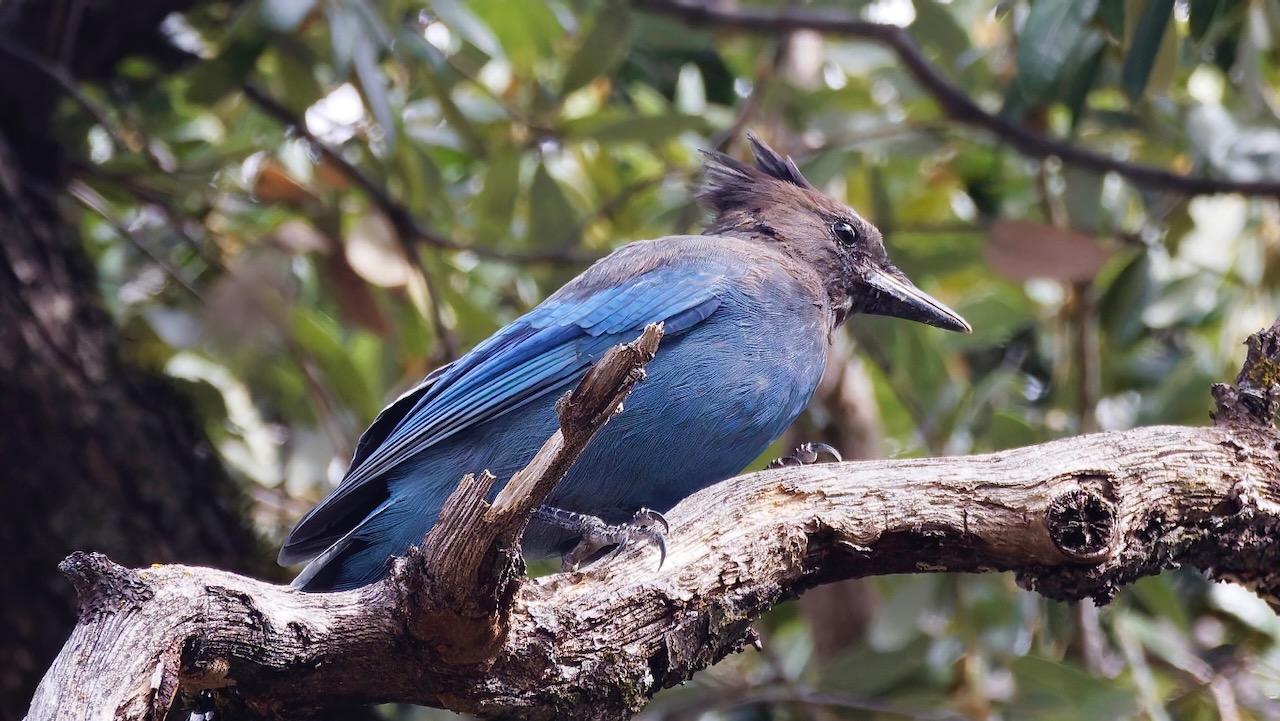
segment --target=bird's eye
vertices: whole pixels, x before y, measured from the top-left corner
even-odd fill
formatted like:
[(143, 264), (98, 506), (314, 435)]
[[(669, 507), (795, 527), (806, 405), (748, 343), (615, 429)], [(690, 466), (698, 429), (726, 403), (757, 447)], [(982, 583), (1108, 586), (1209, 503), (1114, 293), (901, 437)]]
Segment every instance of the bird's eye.
[(858, 233), (851, 223), (843, 220), (840, 220), (833, 223), (831, 227), (831, 231), (839, 242), (846, 245), (854, 245), (858, 240)]

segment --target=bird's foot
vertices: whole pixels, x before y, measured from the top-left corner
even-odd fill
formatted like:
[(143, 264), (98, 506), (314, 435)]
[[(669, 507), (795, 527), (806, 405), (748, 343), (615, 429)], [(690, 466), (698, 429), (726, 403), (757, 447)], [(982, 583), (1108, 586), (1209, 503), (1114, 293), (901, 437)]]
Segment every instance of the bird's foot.
[(787, 466), (797, 466), (813, 464), (818, 460), (820, 454), (825, 453), (831, 455), (837, 461), (843, 461), (841, 454), (833, 447), (825, 443), (817, 442), (808, 442), (800, 445), (789, 455), (771, 461), (766, 468), (771, 469)]
[(632, 543), (637, 542), (647, 543), (656, 547), (660, 552), (659, 569), (665, 561), (666, 553), (665, 535), (669, 530), (669, 524), (660, 512), (641, 508), (629, 522), (615, 525), (607, 524), (598, 517), (543, 505), (534, 511), (534, 517), (541, 521), (570, 531), (578, 535), (580, 539), (577, 545), (562, 556), (561, 563), (562, 572), (576, 570), (581, 563), (591, 558), (602, 549), (611, 546), (616, 546), (611, 556), (617, 555)]
[(212, 691), (206, 689), (201, 691), (195, 700), (194, 707), (190, 712), (188, 717), (188, 721), (214, 721), (217, 717), (217, 708), (214, 700)]

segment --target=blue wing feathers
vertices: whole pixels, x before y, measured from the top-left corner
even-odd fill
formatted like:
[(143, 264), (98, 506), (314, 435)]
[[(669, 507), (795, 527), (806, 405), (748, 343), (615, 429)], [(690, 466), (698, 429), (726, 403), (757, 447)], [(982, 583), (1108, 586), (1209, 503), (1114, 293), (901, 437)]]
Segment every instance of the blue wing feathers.
[(663, 320), (667, 339), (686, 332), (710, 316), (720, 304), (725, 281), (741, 272), (723, 262), (694, 260), (678, 265), (663, 265), (610, 285), (583, 288), (570, 285), (454, 362), (432, 373), (424, 382), (384, 410), (360, 440), (350, 469), (340, 488), (305, 517), (280, 553), (282, 562), (297, 561), (340, 539), (350, 540), (351, 531), (379, 512), (388, 511), (385, 478), (400, 464), (449, 437), (518, 408), (578, 379), (595, 359), (616, 343), (630, 341), (646, 324)]

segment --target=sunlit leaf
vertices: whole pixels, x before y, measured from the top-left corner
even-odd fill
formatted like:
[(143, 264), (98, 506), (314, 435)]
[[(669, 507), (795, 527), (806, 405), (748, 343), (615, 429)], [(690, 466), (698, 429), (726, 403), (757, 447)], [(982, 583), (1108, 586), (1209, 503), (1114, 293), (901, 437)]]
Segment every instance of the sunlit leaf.
[(400, 246), (394, 225), (381, 213), (371, 210), (361, 215), (351, 226), (344, 238), (345, 255), (352, 269), (368, 282), (385, 287), (401, 287), (407, 284), (413, 271)]
[(429, 4), (432, 12), (453, 31), (491, 57), (500, 58), (505, 56), (504, 50), (492, 31), (464, 3), (457, 0), (432, 0)]
[(504, 54), (511, 62), (514, 71), (519, 74), (532, 69), (538, 61), (551, 56), (556, 42), (563, 36), (564, 28), (548, 4), (541, 2), (510, 2), (506, 0), (468, 0), (467, 5), (477, 18), (481, 19), (492, 32), (502, 46)]

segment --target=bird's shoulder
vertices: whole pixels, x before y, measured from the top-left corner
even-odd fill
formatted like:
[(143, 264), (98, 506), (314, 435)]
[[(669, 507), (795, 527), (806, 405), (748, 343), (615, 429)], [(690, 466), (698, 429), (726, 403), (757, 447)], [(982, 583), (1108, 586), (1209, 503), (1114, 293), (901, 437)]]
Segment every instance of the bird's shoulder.
[(732, 236), (680, 235), (629, 243), (600, 260), (547, 299), (553, 303), (571, 301), (643, 282), (672, 286), (702, 283), (720, 290), (773, 285), (785, 279), (794, 281), (806, 287), (821, 288), (821, 281), (811, 269), (798, 262), (774, 245)]

